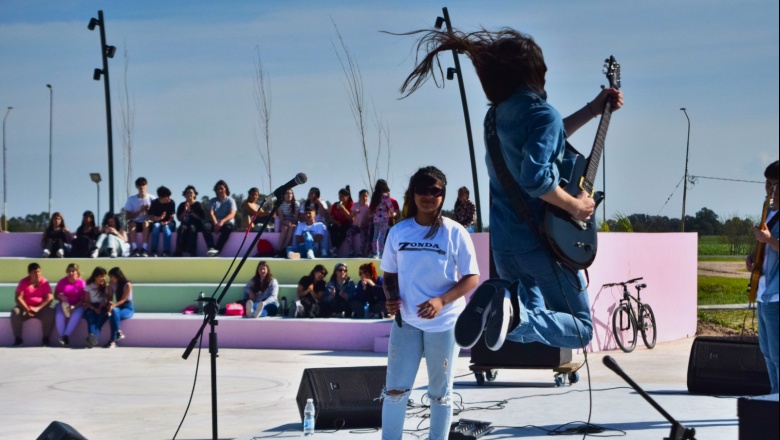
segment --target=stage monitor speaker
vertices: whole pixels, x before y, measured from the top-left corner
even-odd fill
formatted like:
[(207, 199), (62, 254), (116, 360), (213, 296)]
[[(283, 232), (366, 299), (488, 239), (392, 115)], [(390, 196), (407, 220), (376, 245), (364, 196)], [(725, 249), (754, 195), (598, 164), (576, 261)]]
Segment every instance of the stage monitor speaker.
[(296, 398), (302, 421), (305, 406), (308, 398), (313, 398), (316, 411), (316, 428), (328, 430), (346, 428), (381, 428), (382, 401), (380, 399), (385, 383), (386, 375), (386, 366), (372, 366), (368, 367), (319, 368), (304, 370), (302, 380)]
[(737, 413), (739, 421), (739, 440), (775, 440), (780, 438), (779, 426), (777, 418), (780, 407), (777, 393), (763, 396), (749, 397), (742, 397), (737, 400)]
[(508, 367), (536, 369), (553, 368), (572, 361), (572, 350), (568, 348), (553, 347), (536, 342), (526, 343), (520, 343), (507, 340), (498, 351), (491, 351), (484, 342), (484, 333), (471, 350), (471, 361), (474, 365), (496, 367)]
[(716, 395), (764, 395), (769, 393), (770, 385), (765, 360), (759, 349), (757, 337), (745, 336), (724, 337), (720, 336), (701, 336), (695, 338), (690, 353), (687, 377), (687, 383), (688, 391), (693, 394)]
[(36, 440), (88, 440), (79, 433), (72, 427), (65, 423), (57, 421), (53, 421)]

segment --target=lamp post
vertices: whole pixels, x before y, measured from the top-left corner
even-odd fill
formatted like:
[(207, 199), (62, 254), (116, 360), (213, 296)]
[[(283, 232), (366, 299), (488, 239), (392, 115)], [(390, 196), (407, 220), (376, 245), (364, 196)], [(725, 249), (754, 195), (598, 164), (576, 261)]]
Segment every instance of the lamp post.
[(3, 163), (3, 217), (4, 221), (3, 230), (7, 232), (8, 230), (8, 224), (7, 193), (6, 168), (7, 161), (6, 156), (7, 147), (6, 149), (6, 121), (10, 111), (14, 108), (9, 106), (3, 119), (2, 134)]
[(107, 137), (108, 149), (108, 168), (109, 190), (109, 199), (110, 211), (114, 213), (114, 178), (113, 155), (112, 125), (111, 118), (111, 108), (109, 79), (108, 58), (113, 58), (116, 50), (115, 46), (106, 45), (105, 30), (105, 23), (102, 10), (98, 10), (98, 18), (91, 18), (88, 25), (88, 30), (94, 30), (96, 26), (100, 26), (102, 69), (95, 68), (93, 75), (94, 80), (99, 81), (102, 74), (104, 79), (104, 88), (106, 107)]
[(52, 213), (53, 209), (52, 186), (52, 166), (53, 168), (52, 156), (53, 148), (52, 150), (53, 140), (53, 89), (50, 83), (46, 85), (50, 92), (50, 113), (49, 136), (49, 202), (49, 218), (51, 218)]
[(686, 202), (687, 194), (688, 170), (689, 144), (690, 146), (690, 128), (691, 130), (690, 119), (685, 108), (680, 108), (681, 111), (683, 111), (686, 117), (688, 124), (687, 140), (686, 149), (685, 169), (684, 174), (684, 186), (682, 207), (681, 228), (681, 232), (685, 231)]
[(93, 182), (96, 183), (97, 189), (97, 211), (96, 211), (98, 219), (102, 218), (101, 217), (100, 210), (100, 189), (99, 184), (101, 181), (101, 177), (100, 173), (90, 173), (90, 177)]
[[(457, 50), (452, 50), (455, 68), (447, 68), (447, 79), (452, 80), (457, 73), (458, 83), (462, 104), (466, 128), (473, 183), (474, 187), (475, 203), (477, 212), (475, 232), (482, 232), (483, 228), (482, 223), (482, 215), (475, 156), (470, 119), (461, 68)], [(443, 17), (437, 17), (435, 24), (435, 29), (442, 29), (442, 24), (446, 24), (447, 32), (452, 34), (452, 28), (450, 18), (448, 12), (448, 8), (442, 7)]]

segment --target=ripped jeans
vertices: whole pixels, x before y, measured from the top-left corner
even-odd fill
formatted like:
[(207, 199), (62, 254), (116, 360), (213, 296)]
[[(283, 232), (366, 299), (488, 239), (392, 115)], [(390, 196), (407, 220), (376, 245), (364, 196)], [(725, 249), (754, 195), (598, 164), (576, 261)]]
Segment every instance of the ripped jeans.
[[(446, 439), (449, 433), (452, 414), (451, 399), (453, 384), (452, 374), (454, 361), (459, 351), (454, 338), (454, 328), (443, 332), (425, 332), (403, 321), (403, 328), (393, 322), (389, 342), (386, 387), (383, 393), (382, 424), (382, 440), (401, 440), (403, 432), (407, 402), (423, 355), (425, 355), (429, 380), (427, 393), (430, 401), (430, 428), (429, 439), (434, 440)], [(402, 394), (390, 394), (391, 391), (402, 391)]]

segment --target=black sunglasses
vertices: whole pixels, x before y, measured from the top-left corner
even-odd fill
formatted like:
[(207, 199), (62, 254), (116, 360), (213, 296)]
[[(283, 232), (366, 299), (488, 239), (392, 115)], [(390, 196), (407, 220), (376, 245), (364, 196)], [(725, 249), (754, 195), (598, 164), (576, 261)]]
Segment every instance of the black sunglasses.
[(434, 197), (438, 197), (444, 195), (444, 189), (434, 186), (429, 187), (415, 187), (414, 192), (417, 195), (426, 196), (424, 195), (429, 195)]

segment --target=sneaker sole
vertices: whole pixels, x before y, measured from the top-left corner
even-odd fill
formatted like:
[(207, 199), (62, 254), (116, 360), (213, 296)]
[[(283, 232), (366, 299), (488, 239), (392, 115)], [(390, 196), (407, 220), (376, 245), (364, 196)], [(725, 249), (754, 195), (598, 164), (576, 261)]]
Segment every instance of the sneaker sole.
[(501, 347), (506, 339), (509, 323), (512, 318), (512, 308), (510, 299), (504, 295), (509, 291), (506, 289), (499, 289), (491, 300), (491, 312), (485, 330), (485, 342), (488, 348), (493, 351), (498, 351)]
[(498, 279), (493, 279), (485, 282), (475, 290), (464, 310), (458, 318), (454, 329), (456, 342), (461, 348), (471, 348), (477, 343), (485, 327), (490, 310), (490, 306), (495, 293), (502, 288), (508, 286), (508, 282)]

